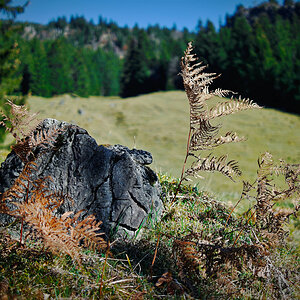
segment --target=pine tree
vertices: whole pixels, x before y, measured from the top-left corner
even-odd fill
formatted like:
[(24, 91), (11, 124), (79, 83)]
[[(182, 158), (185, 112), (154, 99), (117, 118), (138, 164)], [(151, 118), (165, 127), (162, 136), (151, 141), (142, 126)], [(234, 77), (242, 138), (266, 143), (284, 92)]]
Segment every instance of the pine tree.
[(20, 64), (19, 55), (19, 49), (18, 44), (16, 41), (16, 34), (19, 29), (14, 23), (13, 21), (16, 15), (23, 12), (25, 6), (11, 6), (10, 2), (13, 2), (10, 0), (2, 0), (0, 3), (0, 13), (8, 16), (8, 20), (0, 20), (0, 99), (3, 99), (3, 96), (12, 93), (18, 86), (20, 82), (21, 78), (17, 78), (15, 75), (18, 68)]
[(103, 78), (103, 95), (106, 96), (118, 95), (120, 92), (120, 80), (121, 66), (119, 58), (112, 52), (108, 52), (105, 56), (105, 72)]
[(74, 92), (80, 96), (82, 97), (86, 97), (89, 95), (90, 87), (90, 80), (86, 63), (83, 48), (79, 48), (75, 53), (73, 66), (72, 64), (73, 73), (74, 87)]
[(105, 63), (105, 55), (104, 51), (100, 48), (98, 48), (94, 54), (93, 57), (93, 61), (90, 63), (94, 65), (95, 71), (95, 76), (96, 76), (95, 80), (96, 80), (95, 84), (95, 88), (94, 88), (96, 96), (97, 95), (104, 95), (104, 83)]
[(251, 82), (256, 79), (256, 70), (253, 64), (255, 60), (256, 55), (254, 45), (255, 42), (252, 30), (252, 28), (247, 20), (244, 16), (234, 18), (233, 25), (231, 29), (231, 41), (232, 45), (229, 50), (227, 56), (229, 63), (228, 67), (224, 76), (230, 79), (229, 85), (225, 88), (229, 88), (243, 94), (249, 98), (250, 92), (250, 86), (249, 81)]
[(292, 35), (291, 24), (288, 20), (284, 20), (279, 16), (277, 16), (274, 30), (275, 29), (277, 40), (274, 50), (274, 54), (276, 58), (277, 64), (276, 62), (274, 87), (276, 92), (273, 105), (278, 106), (282, 105), (286, 110), (291, 108), (299, 110), (300, 109), (299, 100), (295, 101), (295, 97), (300, 97), (299, 92), (299, 69), (300, 55), (299, 46), (300, 44), (299, 31), (297, 36)]
[(74, 47), (65, 40), (65, 38), (60, 38), (55, 40), (52, 44), (48, 53), (48, 63), (50, 70), (50, 82), (52, 89), (52, 94), (60, 94), (73, 92), (74, 84), (72, 76), (71, 63), (73, 59)]
[(128, 44), (128, 48), (123, 67), (123, 72), (121, 78), (121, 91), (120, 93), (121, 97), (125, 97), (136, 96), (144, 92), (144, 86), (147, 76), (145, 65), (145, 59), (141, 41), (140, 41), (133, 37), (131, 37)]
[(284, 0), (284, 6), (293, 6), (294, 4), (294, 0)]
[[(96, 95), (101, 95), (102, 87), (102, 77), (100, 74), (99, 66), (98, 62), (97, 53), (99, 51), (94, 51), (90, 49), (84, 49), (84, 54), (86, 67), (88, 71), (89, 83), (89, 89), (88, 94), (91, 95), (98, 96)], [(100, 49), (100, 48), (98, 50), (102, 51)], [(101, 63), (103, 64), (103, 60)]]
[(257, 23), (254, 29), (255, 41), (255, 51), (256, 55), (254, 60), (252, 62), (253, 67), (256, 68), (255, 77), (252, 81), (251, 86), (251, 93), (250, 97), (257, 99), (264, 99), (264, 105), (268, 104), (269, 95), (269, 91), (273, 89), (275, 72), (276, 61), (271, 44), (266, 34), (261, 25)]
[(30, 90), (32, 94), (47, 97), (51, 96), (51, 86), (49, 85), (50, 77), (50, 72), (47, 59), (47, 55), (43, 43), (36, 39), (31, 40), (32, 57), (31, 61), (29, 65), (30, 77)]
[(195, 47), (198, 55), (201, 60), (208, 64), (213, 66), (214, 70), (219, 71), (214, 68), (218, 65), (218, 53), (220, 45), (220, 40), (213, 23), (209, 20), (204, 28), (201, 24), (198, 25), (199, 29), (195, 42)]
[[(12, 94), (19, 86), (21, 81), (21, 77), (16, 75), (20, 64), (19, 55), (19, 49), (18, 44), (16, 41), (16, 35), (20, 27), (16, 26), (13, 21), (17, 14), (22, 13), (27, 3), (22, 6), (12, 6), (11, 0), (0, 0), (0, 13), (8, 16), (8, 20), (0, 20), (0, 109), (5, 111), (5, 113), (9, 113), (4, 105), (6, 102), (6, 96)], [(5, 130), (2, 126), (0, 129), (0, 141), (2, 143), (5, 136)], [(25, 100), (20, 98), (18, 104), (23, 103)], [(0, 121), (2, 121), (3, 117), (0, 117)]]

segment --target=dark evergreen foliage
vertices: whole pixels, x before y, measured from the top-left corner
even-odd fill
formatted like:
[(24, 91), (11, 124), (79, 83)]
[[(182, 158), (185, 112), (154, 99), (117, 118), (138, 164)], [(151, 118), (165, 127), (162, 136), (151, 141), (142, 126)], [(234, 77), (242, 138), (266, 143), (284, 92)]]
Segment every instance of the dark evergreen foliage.
[(286, 1), (282, 7), (275, 1), (269, 1), (249, 9), (239, 6), (235, 14), (231, 17), (227, 16), (226, 22), (217, 33), (209, 21), (205, 27), (200, 25), (195, 44), (197, 53), (201, 60), (205, 57), (210, 69), (222, 73), (221, 82), (222, 87), (234, 90), (256, 100), (259, 104), (269, 107), (273, 107), (300, 114), (300, 90), (299, 86), (300, 70), (300, 47), (300, 2)]
[(143, 93), (146, 82), (148, 76), (146, 67), (145, 62), (146, 57), (145, 56), (144, 46), (141, 39), (136, 40), (135, 38), (131, 38), (129, 42), (127, 53), (124, 63), (123, 69), (123, 73), (121, 79), (121, 96), (124, 97), (135, 96)]
[(81, 16), (72, 16), (69, 22), (64, 16), (52, 21), (48, 25), (24, 24), (24, 33), (17, 38), (21, 54), (21, 70), (17, 74), (23, 78), (19, 91), (47, 97), (63, 93), (74, 93), (80, 96), (99, 95), (119, 95), (125, 97), (162, 90), (183, 89), (182, 78), (177, 75), (180, 71), (179, 60), (188, 42), (194, 40), (196, 55), (209, 66), (208, 70), (222, 74), (219, 84), (224, 88), (235, 90), (265, 106), (278, 108), (296, 113), (300, 113), (300, 89), (299, 85), (300, 71), (300, 2), (291, 0), (286, 0), (282, 6), (276, 1), (267, 1), (249, 9), (239, 5), (234, 15), (226, 17), (226, 22), (217, 30), (209, 20), (204, 26), (200, 21), (196, 32), (190, 32), (186, 29), (180, 31), (175, 28), (162, 28), (158, 25), (150, 26), (146, 29), (140, 29), (137, 25), (133, 28), (120, 27), (114, 22), (100, 17), (97, 25), (87, 21)]
[[(0, 13), (7, 15), (7, 20), (0, 20), (0, 110), (4, 111), (8, 113), (6, 106), (4, 105), (6, 102), (6, 96), (11, 94), (20, 84), (22, 79), (20, 75), (19, 77), (18, 71), (20, 63), (19, 54), (20, 51), (19, 46), (16, 40), (16, 37), (22, 29), (20, 25), (15, 27), (13, 20), (17, 14), (22, 13), (27, 3), (24, 2), (24, 6), (13, 6), (10, 0), (0, 0)], [(2, 142), (5, 136), (5, 129), (1, 126), (0, 133), (0, 142)], [(20, 105), (25, 101), (21, 98), (17, 100)], [(4, 117), (0, 116), (0, 121), (2, 121)]]

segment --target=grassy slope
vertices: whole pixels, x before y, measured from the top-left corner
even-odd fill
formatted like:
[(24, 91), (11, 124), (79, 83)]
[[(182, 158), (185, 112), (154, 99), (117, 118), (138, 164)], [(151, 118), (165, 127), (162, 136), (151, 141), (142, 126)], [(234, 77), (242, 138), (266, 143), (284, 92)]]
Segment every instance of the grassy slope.
[[(189, 123), (187, 99), (184, 92), (175, 91), (155, 93), (127, 99), (97, 97), (83, 98), (73, 98), (67, 95), (46, 99), (35, 97), (29, 98), (29, 104), (32, 111), (39, 111), (41, 118), (50, 117), (75, 123), (84, 128), (97, 140), (98, 144), (111, 144), (120, 143), (130, 148), (135, 147), (150, 151), (154, 158), (153, 168), (157, 171), (167, 173), (173, 176), (179, 176), (185, 152), (187, 134)], [(216, 151), (221, 154), (229, 153), (229, 158), (238, 161), (243, 172), (242, 179), (252, 181), (255, 177), (258, 157), (266, 151), (271, 152), (275, 158), (282, 158), (291, 163), (300, 162), (300, 117), (270, 109), (252, 110), (225, 117), (221, 120), (224, 126), (221, 132), (229, 130), (237, 131), (238, 135), (248, 137), (246, 142), (222, 146)], [(199, 186), (209, 191), (224, 194), (225, 198), (236, 199), (241, 191), (241, 179), (236, 184), (217, 174), (205, 174), (205, 179), (200, 181)], [(77, 111), (82, 110), (82, 115)]]
[[(48, 297), (55, 298), (67, 297), (88, 299), (100, 297), (101, 289), (106, 299), (134, 299), (130, 296), (137, 295), (146, 299), (157, 299), (169, 296), (177, 287), (179, 295), (182, 291), (178, 283), (187, 287), (184, 295), (189, 299), (194, 292), (196, 298), (216, 297), (221, 299), (236, 298), (244, 299), (257, 298), (279, 299), (282, 295), (296, 300), (298, 274), (297, 253), (281, 246), (273, 248), (263, 259), (268, 259), (266, 269), (272, 269), (271, 277), (266, 279), (257, 275), (247, 264), (247, 258), (240, 269), (222, 261), (213, 276), (205, 275), (205, 268), (201, 263), (196, 275), (189, 268), (188, 254), (183, 255), (185, 264), (173, 256), (175, 240), (189, 237), (189, 233), (200, 234), (202, 239), (215, 243), (221, 236), (230, 248), (238, 234), (238, 225), (243, 218), (227, 223), (228, 210), (201, 192), (183, 187), (181, 198), (172, 206), (168, 205), (163, 220), (155, 225), (149, 224), (149, 230), (145, 229), (139, 239), (132, 241), (134, 245), (114, 250), (114, 257), (108, 259), (106, 269), (104, 255), (87, 252), (83, 265), (79, 267), (67, 257), (53, 255), (41, 250), (34, 245), (21, 247), (0, 230), (0, 297), (17, 296), (40, 299)], [(168, 92), (142, 96), (125, 100), (99, 97), (93, 97), (86, 99), (64, 96), (48, 99), (33, 97), (29, 99), (31, 111), (41, 111), (41, 118), (51, 117), (75, 123), (87, 129), (99, 144), (110, 144), (119, 143), (132, 147), (142, 148), (151, 152), (155, 160), (154, 167), (157, 171), (168, 172), (175, 176), (179, 175), (184, 154), (188, 124), (187, 101), (183, 92)], [(231, 158), (238, 159), (247, 178), (254, 178), (257, 156), (267, 150), (271, 152), (277, 157), (283, 157), (289, 162), (299, 162), (299, 117), (271, 110), (256, 110), (242, 113), (224, 118), (224, 130), (237, 130), (240, 134), (249, 137), (246, 143), (232, 144), (222, 148), (222, 153), (229, 152)], [(228, 193), (238, 191), (239, 187), (223, 177), (211, 178), (206, 175), (203, 185), (218, 192)], [(168, 269), (174, 278), (172, 287), (155, 288), (154, 283)], [(170, 199), (170, 192), (175, 190), (174, 182), (163, 175), (162, 182), (167, 204)], [(251, 239), (256, 240), (245, 229), (238, 241), (237, 246), (241, 247)], [(290, 293), (286, 287), (281, 290), (279, 274), (284, 274), (292, 289)], [(233, 261), (245, 260), (242, 254)], [(150, 267), (156, 257), (153, 271)], [(155, 253), (158, 244), (157, 257)], [(180, 258), (180, 248), (177, 253)]]

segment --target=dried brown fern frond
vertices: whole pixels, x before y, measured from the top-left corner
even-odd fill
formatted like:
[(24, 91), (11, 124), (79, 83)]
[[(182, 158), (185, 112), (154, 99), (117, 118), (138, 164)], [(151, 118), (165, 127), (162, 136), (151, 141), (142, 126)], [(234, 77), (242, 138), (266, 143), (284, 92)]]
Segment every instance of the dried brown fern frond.
[(45, 129), (41, 127), (42, 122), (37, 119), (37, 113), (30, 113), (25, 105), (19, 106), (8, 100), (7, 105), (11, 106), (10, 116), (6, 116), (2, 111), (1, 113), (4, 119), (4, 120), (0, 122), (0, 125), (4, 126), (8, 132), (12, 134), (16, 141), (16, 144), (12, 146), (12, 150), (19, 156), (21, 160), (25, 163), (34, 159), (33, 149), (39, 146), (40, 147), (45, 148), (49, 145), (52, 145), (59, 134), (63, 132), (63, 129), (59, 128), (55, 128)]
[[(38, 237), (42, 238), (45, 246), (55, 253), (60, 253), (62, 252), (69, 255), (79, 263), (81, 255), (81, 243), (86, 247), (94, 249), (106, 249), (106, 243), (99, 232), (101, 223), (96, 221), (94, 216), (90, 216), (84, 219), (80, 222), (78, 222), (79, 215), (81, 212), (72, 216), (73, 212), (68, 212), (59, 217), (54, 215), (54, 213), (40, 202), (39, 199), (30, 199), (34, 201), (18, 203), (20, 202), (14, 204), (19, 208), (12, 213), (16, 216), (23, 217), (25, 222), (29, 224), (36, 232)], [(53, 203), (48, 203), (49, 206), (55, 206), (60, 202), (55, 202)]]
[[(257, 179), (253, 184), (245, 183), (241, 199), (245, 198), (249, 200), (255, 201), (255, 205), (251, 210), (251, 214), (247, 221), (247, 224), (250, 219), (254, 220), (258, 235), (260, 234), (267, 243), (274, 245), (279, 242), (282, 242), (286, 233), (283, 226), (289, 219), (292, 215), (296, 216), (300, 208), (299, 202), (300, 198), (300, 164), (287, 164), (281, 160), (280, 165), (276, 165), (271, 154), (267, 152), (258, 161)], [(283, 201), (287, 201), (294, 206), (287, 209), (282, 209), (274, 205)], [(274, 182), (275, 177), (280, 175), (284, 176), (285, 185), (277, 186)], [(236, 242), (241, 233), (242, 229), (236, 238)]]
[(10, 214), (10, 210), (8, 209), (6, 204), (9, 203), (17, 201), (26, 201), (26, 199), (29, 195), (29, 191), (32, 187), (32, 183), (31, 178), (32, 172), (36, 170), (36, 165), (34, 162), (30, 162), (25, 165), (22, 171), (19, 176), (15, 181), (13, 185), (1, 195), (1, 206), (6, 209), (2, 212), (5, 213)]
[(197, 269), (200, 265), (203, 258), (203, 256), (201, 260), (201, 255), (196, 249), (196, 243), (192, 241), (179, 240), (175, 240), (174, 242), (173, 251), (175, 251), (178, 257), (177, 258), (180, 262), (186, 269), (193, 270)]
[(102, 223), (101, 221), (97, 221), (94, 215), (90, 215), (79, 221), (79, 218), (82, 212), (82, 210), (72, 217), (68, 215), (71, 212), (65, 213), (62, 217), (62, 219), (70, 230), (70, 236), (81, 244), (85, 247), (95, 250), (96, 249), (105, 249), (107, 246), (107, 244), (102, 237), (103, 233), (99, 234), (99, 229)]
[(47, 145), (50, 145), (54, 143), (56, 138), (59, 134), (63, 132), (63, 129), (59, 128), (53, 128), (45, 129), (39, 128), (40, 123), (35, 130), (29, 135), (29, 146), (32, 148), (39, 146), (46, 149)]
[(216, 157), (210, 155), (204, 158), (198, 157), (197, 156), (197, 160), (193, 162), (190, 168), (186, 171), (186, 175), (191, 176), (197, 177), (199, 171), (213, 172), (217, 171), (233, 180), (233, 175), (238, 175), (242, 174), (238, 167), (236, 162), (232, 160), (228, 162), (227, 161), (227, 156)]
[[(25, 222), (34, 229), (38, 237), (42, 238), (44, 244), (56, 253), (61, 252), (68, 254), (77, 261), (80, 261), (81, 246), (93, 249), (105, 249), (106, 243), (102, 237), (103, 233), (99, 233), (101, 222), (96, 221), (95, 217), (91, 215), (80, 220), (81, 211), (75, 214), (72, 212), (66, 212), (60, 218), (56, 213), (57, 209), (61, 206), (66, 199), (71, 199), (63, 193), (50, 190), (49, 185), (50, 177), (32, 180), (37, 165), (33, 162), (28, 162), (19, 176), (8, 190), (4, 192), (1, 198), (1, 213), (5, 213), (18, 218)], [(21, 228), (21, 240), (22, 238), (23, 225)], [(14, 208), (10, 207), (14, 204)], [(7, 204), (11, 205), (8, 208)]]
[[(18, 178), (12, 188), (4, 194), (4, 200), (10, 200), (17, 208), (10, 211), (10, 215), (21, 218), (33, 228), (39, 237), (43, 239), (45, 245), (50, 248), (53, 252), (63, 252), (70, 255), (75, 261), (80, 261), (80, 255), (81, 245), (94, 249), (105, 249), (106, 243), (102, 237), (103, 233), (99, 233), (101, 222), (96, 221), (95, 216), (89, 216), (79, 221), (82, 211), (75, 214), (72, 212), (66, 212), (60, 217), (55, 214), (56, 211), (64, 201), (66, 196), (61, 193), (53, 192), (48, 188), (47, 179), (38, 179), (34, 181), (30, 181), (30, 174), (23, 174), (20, 179)], [(25, 195), (27, 195), (26, 201), (19, 201)], [(31, 190), (27, 190), (30, 186)], [(14, 199), (18, 201), (11, 201)]]
[[(55, 252), (63, 252), (68, 254), (74, 259), (79, 261), (81, 245), (94, 249), (102, 249), (106, 247), (106, 243), (102, 237), (99, 226), (102, 224), (93, 216), (79, 219), (82, 212), (78, 212), (74, 216), (73, 212), (67, 212), (60, 217), (55, 214), (57, 210), (68, 197), (62, 193), (50, 190), (49, 185), (50, 177), (44, 178), (33, 179), (36, 168), (36, 164), (32, 161), (36, 158), (33, 152), (37, 147), (46, 148), (53, 145), (57, 137), (64, 129), (47, 129), (43, 128), (42, 123), (34, 124), (37, 115), (29, 113), (25, 106), (19, 106), (10, 101), (7, 101), (11, 108), (11, 117), (7, 117), (4, 113), (2, 113), (4, 120), (0, 125), (5, 126), (7, 131), (11, 133), (16, 140), (16, 145), (11, 147), (21, 159), (25, 165), (21, 173), (12, 186), (1, 195), (0, 212), (5, 213), (18, 218), (22, 220), (21, 226), (20, 241), (22, 241), (23, 225), (23, 220), (27, 223), (34, 229), (38, 236), (42, 238), (46, 246)], [(16, 207), (12, 209), (12, 204)]]
[(48, 129), (40, 128), (40, 123), (35, 129), (31, 131), (30, 135), (12, 147), (15, 152), (21, 159), (25, 163), (35, 158), (34, 152), (32, 151), (38, 147), (45, 149), (49, 146), (53, 146), (55, 142), (58, 135), (62, 133), (65, 130), (61, 128), (52, 128)]
[[(233, 180), (234, 176), (242, 175), (235, 161), (227, 161), (227, 156), (216, 157), (211, 155), (202, 158), (197, 152), (203, 150), (211, 150), (224, 144), (235, 142), (244, 141), (243, 137), (240, 138), (235, 132), (226, 132), (225, 135), (218, 136), (221, 126), (212, 124), (211, 120), (248, 109), (259, 108), (259, 106), (248, 99), (239, 98), (229, 101), (219, 103), (215, 107), (209, 108), (207, 104), (208, 100), (214, 97), (227, 97), (236, 93), (227, 90), (217, 89), (211, 92), (209, 88), (213, 81), (220, 76), (213, 73), (207, 73), (204, 71), (206, 68), (193, 53), (193, 48), (192, 43), (189, 43), (184, 56), (181, 60), (181, 73), (186, 94), (189, 102), (190, 110), (190, 125), (187, 143), (187, 150), (177, 191), (172, 201), (175, 201), (177, 193), (183, 180), (186, 180), (188, 176), (195, 176), (201, 171), (219, 172)], [(186, 164), (189, 157), (194, 157), (195, 161), (189, 169), (185, 171)]]
[(238, 272), (245, 270), (249, 271), (250, 270), (254, 273), (259, 271), (262, 272), (265, 265), (264, 261), (264, 257), (270, 254), (259, 244), (250, 245), (244, 244), (238, 247), (223, 246), (220, 244), (214, 242), (201, 239), (197, 240), (196, 236), (192, 239), (190, 234), (181, 240), (175, 240), (173, 244), (173, 254), (176, 258), (178, 267), (185, 276), (200, 276), (200, 278), (206, 278), (212, 276), (216, 276), (226, 269), (232, 272), (235, 270)]
[[(22, 139), (27, 137), (31, 131), (31, 130), (35, 128), (39, 122), (37, 119), (37, 113), (30, 113), (27, 108), (23, 105), (16, 105), (11, 101), (7, 99), (7, 105), (9, 105), (11, 109), (10, 110), (10, 116), (3, 113), (5, 112), (0, 112), (3, 117), (3, 121), (0, 122), (0, 125), (4, 126), (8, 132), (12, 134), (18, 144)], [(35, 122), (35, 124), (32, 123)]]
[(271, 179), (268, 177), (272, 174), (273, 160), (271, 153), (266, 153), (262, 156), (262, 160), (258, 160), (258, 164), (259, 168), (257, 172), (257, 198), (256, 196), (257, 204), (256, 203), (257, 211), (257, 220), (263, 219), (266, 214), (271, 210), (273, 205), (272, 200), (275, 196), (274, 186), (271, 185)]
[[(219, 103), (214, 107), (209, 110), (208, 115), (208, 119), (212, 119), (232, 114), (241, 111), (246, 110), (252, 108), (260, 108), (260, 106), (259, 106), (251, 100), (249, 99), (245, 99), (239, 98), (239, 101), (228, 101)], [(214, 95), (218, 96), (223, 95), (223, 94), (213, 92)]]
[[(265, 153), (258, 162), (259, 168), (257, 174), (257, 189), (256, 204), (257, 218), (260, 223), (265, 222), (267, 217), (272, 219), (274, 224), (275, 219), (284, 218), (284, 215), (289, 216), (293, 213), (276, 213), (273, 208), (274, 204), (282, 200), (294, 200), (295, 204), (294, 207), (296, 211), (299, 209), (300, 189), (299, 181), (300, 171), (300, 164), (287, 164), (281, 160), (280, 166), (275, 166), (271, 153)], [(283, 175), (287, 188), (280, 188), (273, 184), (273, 176)]]

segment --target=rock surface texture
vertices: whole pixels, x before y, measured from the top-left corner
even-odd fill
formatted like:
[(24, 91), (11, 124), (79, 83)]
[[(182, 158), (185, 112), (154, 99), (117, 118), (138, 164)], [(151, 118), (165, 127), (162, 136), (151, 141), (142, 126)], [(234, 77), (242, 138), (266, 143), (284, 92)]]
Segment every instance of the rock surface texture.
[[(58, 136), (53, 146), (49, 146), (45, 149), (37, 148), (32, 150), (36, 157), (37, 168), (36, 176), (40, 178), (51, 176), (53, 180), (50, 184), (50, 189), (63, 192), (72, 198), (73, 202), (67, 199), (60, 208), (58, 213), (62, 214), (66, 211), (74, 211), (85, 210), (84, 215), (94, 214), (98, 220), (103, 222), (102, 228), (107, 234), (115, 230), (119, 233), (127, 232), (132, 236), (148, 216), (155, 218), (159, 216), (163, 206), (160, 196), (161, 190), (157, 176), (147, 165), (152, 164), (152, 157), (150, 153), (142, 150), (130, 150), (126, 147), (118, 145), (108, 147), (98, 146), (95, 140), (83, 129), (74, 125), (52, 119), (45, 119), (42, 125), (43, 131), (52, 128), (62, 128), (63, 132)], [(10, 187), (23, 169), (23, 163), (16, 154), (12, 151), (0, 167), (0, 194)]]

